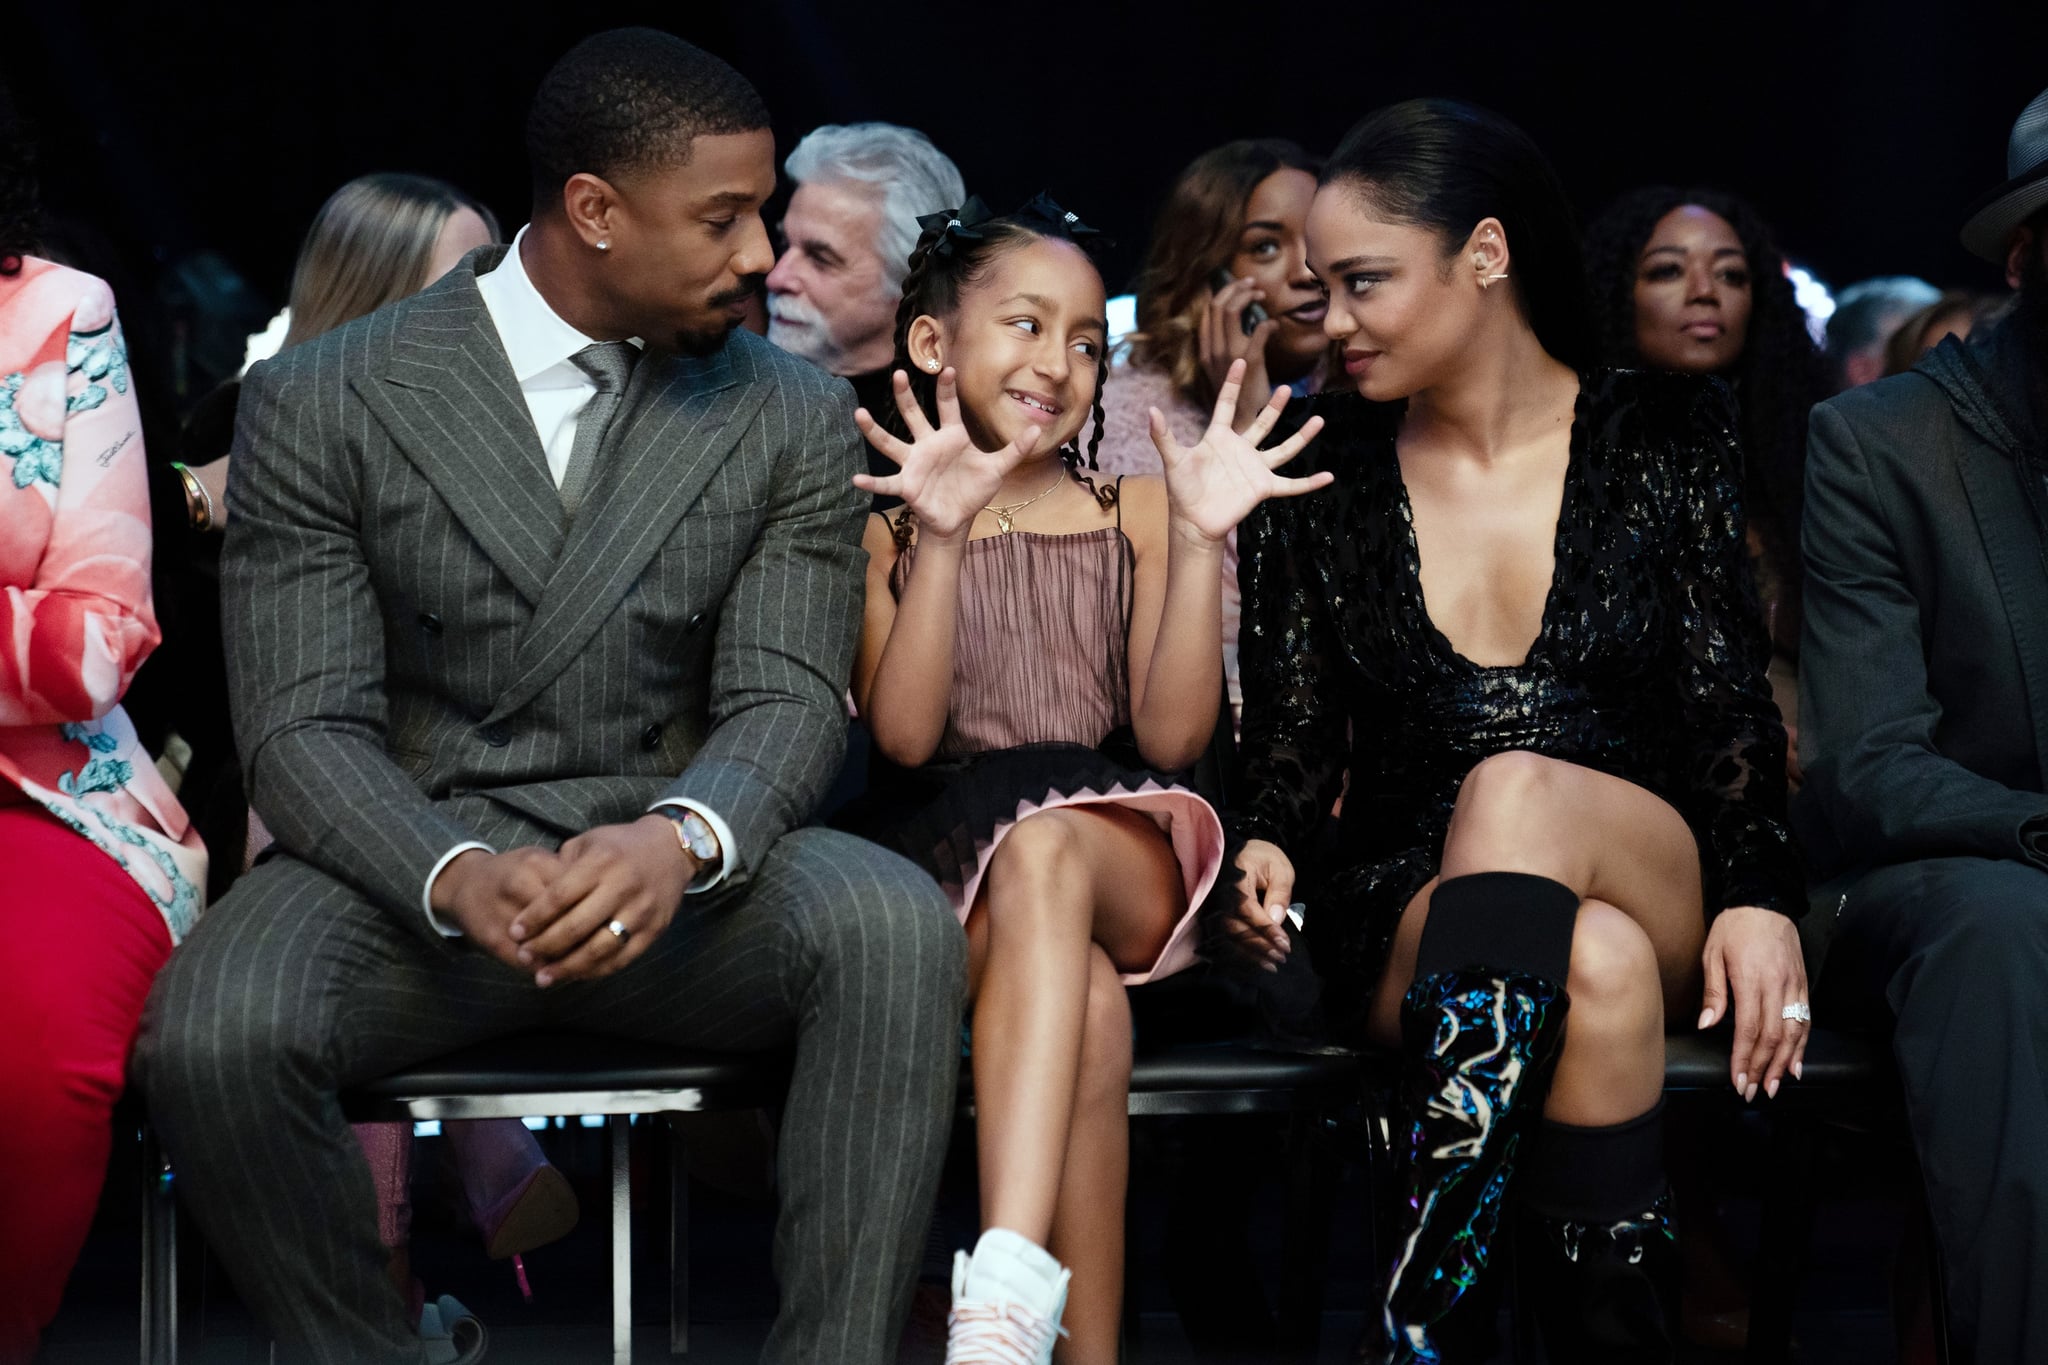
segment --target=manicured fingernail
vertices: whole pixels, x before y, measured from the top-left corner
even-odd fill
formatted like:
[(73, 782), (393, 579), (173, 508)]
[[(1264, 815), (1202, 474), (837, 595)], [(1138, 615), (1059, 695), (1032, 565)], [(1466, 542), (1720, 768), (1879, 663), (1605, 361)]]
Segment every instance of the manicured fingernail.
[(1710, 1026), (1714, 1018), (1714, 1012), (1710, 1007), (1702, 1011), (1699, 1017), (1697, 1028), (1704, 1029)]
[(1261, 965), (1265, 972), (1277, 974), (1279, 970), (1279, 966), (1275, 962), (1269, 961)]
[(1774, 1100), (1778, 1092), (1780, 1086), (1780, 1082), (1777, 1078), (1773, 1078), (1766, 1083), (1765, 1090), (1768, 1097)]
[(1803, 1080), (1803, 1063), (1799, 1062), (1794, 1062), (1790, 1068), (1792, 1074), (1795, 1080)]
[(1275, 903), (1267, 906), (1267, 911), (1270, 922), (1277, 925), (1285, 918), (1285, 906)]
[(529, 948), (522, 947), (517, 951), (516, 955), (519, 961), (523, 964), (529, 964), (532, 960), (532, 954)]
[(509, 935), (515, 940), (523, 940), (527, 932), (522, 922), (516, 921), (510, 926)]
[(1748, 1084), (1747, 1073), (1738, 1073), (1736, 1080), (1736, 1088), (1740, 1091), (1744, 1090)]
[(1745, 1103), (1752, 1102), (1756, 1096), (1758, 1088), (1755, 1084), (1750, 1084), (1744, 1094)]
[(544, 970), (536, 976), (536, 982), (537, 986), (544, 988), (551, 984), (554, 978), (552, 973)]

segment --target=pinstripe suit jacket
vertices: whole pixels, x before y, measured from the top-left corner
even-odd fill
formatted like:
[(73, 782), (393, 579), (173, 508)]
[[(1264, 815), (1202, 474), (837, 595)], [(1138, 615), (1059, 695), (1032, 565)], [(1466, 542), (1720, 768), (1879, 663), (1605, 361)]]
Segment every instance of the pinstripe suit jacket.
[(867, 499), (848, 480), (863, 464), (849, 386), (739, 330), (708, 359), (646, 354), (634, 375), (578, 516), (568, 520), (476, 279), (502, 259), (504, 247), (478, 251), (431, 288), (252, 369), (239, 399), (223, 566), (223, 612), (236, 734), (253, 804), (282, 847), (427, 932), (421, 890), (436, 861), (458, 841), (550, 844), (599, 824), (631, 819), (665, 796), (716, 809), (738, 841), (732, 878), (743, 881), (776, 838), (806, 818), (836, 772), (845, 740), (843, 697), (857, 630), (864, 568), (859, 541)]

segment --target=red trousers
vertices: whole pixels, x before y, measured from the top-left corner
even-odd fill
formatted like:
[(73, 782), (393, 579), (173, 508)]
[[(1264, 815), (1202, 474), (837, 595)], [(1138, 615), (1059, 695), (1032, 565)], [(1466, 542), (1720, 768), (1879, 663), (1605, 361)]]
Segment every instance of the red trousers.
[(108, 856), (36, 806), (0, 806), (0, 1365), (28, 1361), (42, 1331), (54, 1316), (94, 1215), (111, 1148), (111, 1110), (124, 1088), (128, 1057), (151, 982), (173, 949), (165, 922), (140, 887)]

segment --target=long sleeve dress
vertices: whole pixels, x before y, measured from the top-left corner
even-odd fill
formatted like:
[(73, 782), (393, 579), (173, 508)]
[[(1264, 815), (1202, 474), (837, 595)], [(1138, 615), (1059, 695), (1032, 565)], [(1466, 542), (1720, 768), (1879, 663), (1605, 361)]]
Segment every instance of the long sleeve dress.
[(151, 537), (139, 413), (111, 292), (102, 281), (48, 261), (26, 258), (18, 275), (0, 278), (0, 804), (35, 802), (126, 871), (163, 915), (174, 943), (190, 930), (202, 906), (206, 882), (206, 851), (118, 703), (136, 669), (159, 640), (150, 593)]
[[(1522, 664), (1481, 667), (1456, 653), (1425, 612), (1410, 505), (1394, 450), (1402, 407), (1339, 394), (1315, 400), (1328, 425), (1286, 474), (1332, 469), (1338, 481), (1321, 495), (1264, 503), (1242, 527), (1244, 721), (1233, 835), (1275, 842), (1298, 864), (1308, 906), (1303, 930), (1324, 983), (1325, 1018), (1339, 1035), (1362, 1028), (1401, 912), (1436, 872), (1460, 784), (1477, 761), (1504, 751), (1528, 750), (1623, 778), (1667, 801), (1688, 823), (1699, 846), (1707, 913), (1748, 904), (1797, 915), (1804, 907), (1800, 862), (1786, 825), (1785, 738), (1765, 674), (1771, 653), (1745, 559), (1740, 457), (1733, 406), (1718, 381), (1613, 370), (1585, 376), (1578, 401), (1555, 543), (1555, 570), (1538, 637)], [(1349, 774), (1335, 838), (1322, 828)]]

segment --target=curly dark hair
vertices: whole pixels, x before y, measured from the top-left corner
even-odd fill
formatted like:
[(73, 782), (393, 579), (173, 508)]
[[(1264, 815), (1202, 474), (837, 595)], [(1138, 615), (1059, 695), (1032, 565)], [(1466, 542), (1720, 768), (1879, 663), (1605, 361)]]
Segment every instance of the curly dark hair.
[(39, 239), (40, 201), (33, 146), (17, 115), (11, 95), (4, 83), (0, 83), (0, 276), (13, 276), (21, 271), (23, 258), (35, 248)]
[(1799, 538), (1807, 421), (1812, 406), (1829, 394), (1829, 376), (1824, 353), (1814, 340), (1786, 272), (1786, 262), (1762, 216), (1746, 201), (1717, 190), (1653, 186), (1635, 190), (1614, 201), (1588, 227), (1585, 250), (1601, 362), (1613, 366), (1642, 367), (1643, 360), (1637, 348), (1634, 294), (1640, 255), (1661, 218), (1686, 204), (1705, 208), (1728, 222), (1740, 239), (1755, 284), (1746, 341), (1735, 367), (1726, 375), (1739, 399), (1747, 512), (1772, 570), (1792, 590), (1800, 582)]
[(673, 35), (651, 28), (612, 29), (583, 40), (554, 64), (537, 89), (527, 118), (526, 141), (537, 213), (557, 206), (563, 184), (578, 172), (611, 177), (622, 171), (686, 165), (696, 136), (747, 132), (770, 128), (769, 111), (755, 87), (727, 62)]
[[(974, 237), (955, 236), (947, 253), (934, 250), (948, 234), (943, 224), (922, 230), (911, 256), (895, 324), (893, 365), (907, 375), (913, 395), (929, 420), (937, 421), (936, 378), (913, 363), (908, 350), (911, 326), (920, 315), (947, 319), (956, 312), (963, 292), (983, 279), (999, 256), (1039, 239), (1065, 239), (1038, 220), (1019, 211), (976, 224)], [(1103, 394), (1110, 367), (1106, 354), (1098, 366), (1090, 429), (1085, 452), (1077, 440), (1059, 452), (1068, 470), (1106, 508), (1116, 504), (1116, 485), (1099, 486), (1089, 473), (1098, 470), (1097, 453), (1104, 427)], [(877, 415), (885, 428), (904, 440), (909, 436), (900, 414), (893, 411)], [(1074, 242), (1093, 261), (1087, 243)]]

